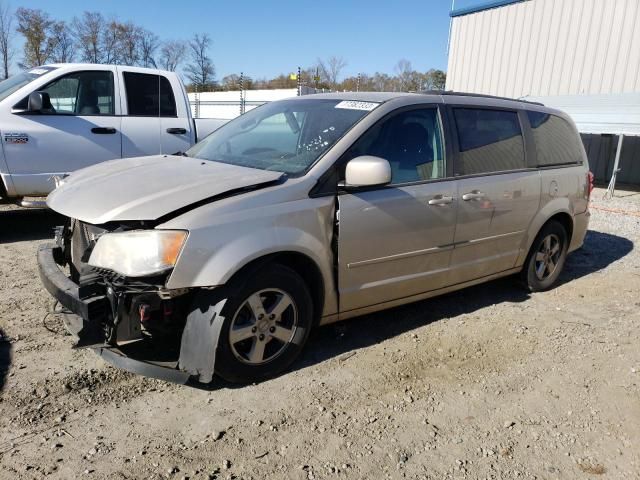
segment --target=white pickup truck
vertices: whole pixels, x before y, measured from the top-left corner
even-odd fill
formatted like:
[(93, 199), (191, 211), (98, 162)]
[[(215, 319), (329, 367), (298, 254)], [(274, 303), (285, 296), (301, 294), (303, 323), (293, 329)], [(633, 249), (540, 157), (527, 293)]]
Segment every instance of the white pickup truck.
[(1, 138), (0, 163), (0, 201), (30, 206), (33, 202), (24, 201), (23, 197), (47, 195), (55, 186), (55, 179), (75, 170), (111, 159), (182, 152), (223, 124), (227, 120), (207, 119), (193, 119), (186, 90), (178, 75), (173, 72), (134, 67), (88, 64), (53, 64), (26, 71), (0, 82), (0, 134)]

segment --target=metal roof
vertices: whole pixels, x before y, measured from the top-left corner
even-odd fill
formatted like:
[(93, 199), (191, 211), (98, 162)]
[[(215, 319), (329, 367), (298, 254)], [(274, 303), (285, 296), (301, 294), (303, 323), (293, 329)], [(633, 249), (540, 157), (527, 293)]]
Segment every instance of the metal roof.
[(640, 93), (622, 93), (618, 94), (572, 95), (540, 96), (525, 97), (525, 99), (541, 102), (548, 106), (565, 112), (573, 119), (580, 133), (611, 134), (640, 135)]
[(504, 6), (529, 0), (494, 0), (492, 1), (486, 1), (474, 6), (466, 7), (453, 10), (450, 13), (450, 17), (456, 17), (466, 15)]

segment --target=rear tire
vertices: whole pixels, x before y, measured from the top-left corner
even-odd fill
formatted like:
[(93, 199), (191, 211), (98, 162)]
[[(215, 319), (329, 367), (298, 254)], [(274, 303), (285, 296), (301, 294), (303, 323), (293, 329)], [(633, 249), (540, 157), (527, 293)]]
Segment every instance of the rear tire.
[(564, 226), (559, 222), (552, 220), (545, 224), (536, 237), (532, 245), (524, 265), (522, 273), (522, 280), (530, 291), (535, 292), (548, 290), (554, 286), (560, 276), (566, 260), (568, 247), (568, 235)]
[(221, 313), (224, 318), (224, 322), (220, 334), (214, 371), (222, 378), (232, 383), (253, 383), (272, 377), (286, 370), (298, 356), (307, 340), (313, 323), (313, 305), (312, 298), (304, 280), (294, 270), (278, 264), (270, 264), (258, 271), (232, 282), (228, 287), (231, 293)]

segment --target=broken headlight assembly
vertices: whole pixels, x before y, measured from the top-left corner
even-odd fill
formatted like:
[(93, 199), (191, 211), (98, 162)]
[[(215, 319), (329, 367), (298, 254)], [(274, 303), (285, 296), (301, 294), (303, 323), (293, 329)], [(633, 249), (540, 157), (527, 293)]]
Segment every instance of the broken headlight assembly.
[(111, 270), (126, 277), (140, 277), (158, 274), (162, 273), (174, 267), (176, 263), (187, 237), (187, 232), (180, 230), (137, 230), (133, 231), (108, 233), (100, 236), (91, 253), (88, 264), (94, 267)]

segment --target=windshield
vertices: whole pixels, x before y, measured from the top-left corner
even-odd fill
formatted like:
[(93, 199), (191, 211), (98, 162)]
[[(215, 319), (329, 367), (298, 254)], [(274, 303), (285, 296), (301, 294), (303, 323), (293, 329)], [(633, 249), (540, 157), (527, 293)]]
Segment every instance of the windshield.
[(29, 83), (56, 68), (54, 67), (39, 67), (27, 72), (28, 71), (22, 72), (0, 82), (0, 102), (13, 93)]
[(318, 99), (286, 100), (269, 103), (235, 119), (222, 127), (186, 152), (187, 156), (242, 166), (284, 172), (291, 176), (299, 175), (303, 173), (357, 122), (377, 106), (377, 103)]

